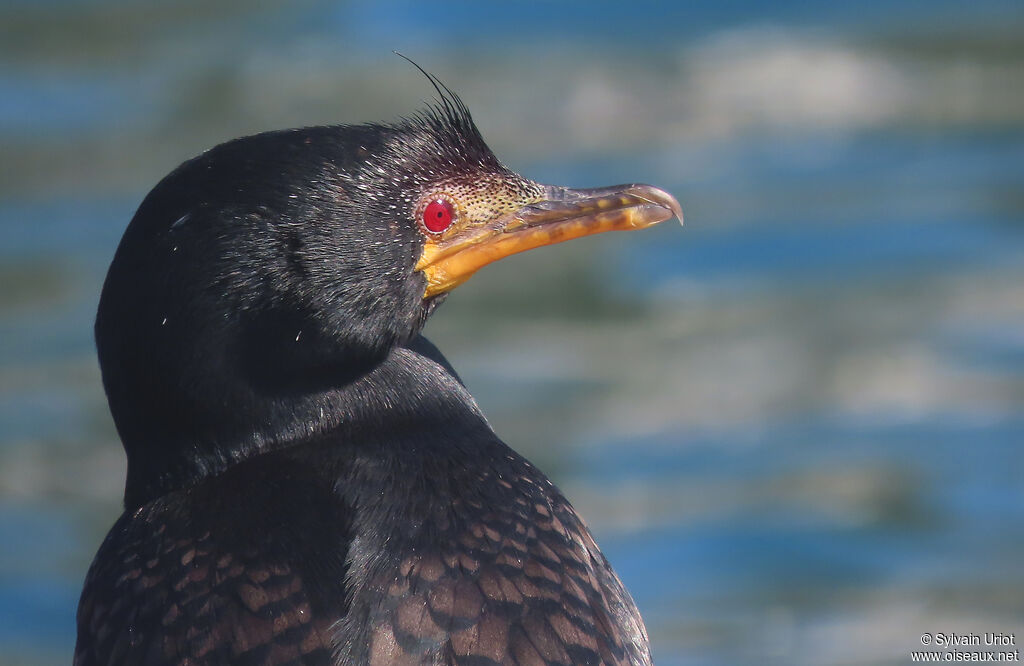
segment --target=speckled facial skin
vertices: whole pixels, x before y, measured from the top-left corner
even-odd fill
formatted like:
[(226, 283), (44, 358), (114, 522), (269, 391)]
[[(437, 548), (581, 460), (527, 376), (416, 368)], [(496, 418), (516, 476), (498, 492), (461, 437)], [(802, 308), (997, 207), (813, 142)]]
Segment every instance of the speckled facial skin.
[(456, 212), (455, 220), (449, 228), (440, 233), (433, 233), (424, 228), (428, 245), (441, 245), (447, 240), (464, 232), (470, 227), (488, 222), (528, 205), (542, 200), (545, 190), (544, 186), (521, 177), (509, 178), (487, 177), (471, 180), (455, 180), (442, 183), (422, 198), (415, 210), (415, 218), (421, 222), (424, 210), (429, 202), (439, 198), (447, 200)]

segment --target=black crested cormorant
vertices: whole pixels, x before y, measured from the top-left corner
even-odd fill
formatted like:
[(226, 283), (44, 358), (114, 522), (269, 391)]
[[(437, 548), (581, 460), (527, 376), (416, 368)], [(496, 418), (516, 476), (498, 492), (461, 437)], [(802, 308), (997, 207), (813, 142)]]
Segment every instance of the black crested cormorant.
[(580, 191), (541, 185), (508, 171), (488, 149), (459, 98), (432, 78), (440, 96), (437, 105), (397, 124), (321, 127), (266, 133), (230, 141), (189, 160), (164, 178), (145, 198), (122, 238), (106, 279), (95, 326), (104, 387), (128, 460), (123, 514), (110, 531), (88, 573), (78, 611), (77, 666), (144, 664), (647, 664), (651, 661), (646, 630), (634, 603), (568, 501), (542, 473), (499, 440), (448, 362), (419, 332), (436, 304), (480, 267), (509, 254), (598, 232), (645, 227), (682, 213), (668, 193), (642, 184)]

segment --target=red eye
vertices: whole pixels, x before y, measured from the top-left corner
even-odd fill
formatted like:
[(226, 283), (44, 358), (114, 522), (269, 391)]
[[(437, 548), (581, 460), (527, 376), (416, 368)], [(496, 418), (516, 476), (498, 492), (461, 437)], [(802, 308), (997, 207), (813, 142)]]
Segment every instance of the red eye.
[(439, 198), (430, 202), (423, 211), (423, 223), (427, 230), (434, 233), (439, 233), (444, 231), (451, 226), (454, 220), (454, 211), (451, 203), (444, 198)]

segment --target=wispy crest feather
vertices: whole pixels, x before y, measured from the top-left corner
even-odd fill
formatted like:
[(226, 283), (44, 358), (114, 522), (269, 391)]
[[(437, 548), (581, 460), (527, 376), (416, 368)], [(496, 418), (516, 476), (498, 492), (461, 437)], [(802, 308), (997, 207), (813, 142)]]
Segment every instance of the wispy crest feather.
[(417, 63), (397, 50), (393, 52), (411, 64), (425, 76), (437, 93), (437, 98), (424, 109), (403, 120), (409, 127), (418, 124), (427, 125), (443, 138), (448, 145), (454, 147), (470, 161), (489, 167), (503, 167), (487, 146), (475, 124), (468, 108), (458, 95), (436, 76), (427, 71)]

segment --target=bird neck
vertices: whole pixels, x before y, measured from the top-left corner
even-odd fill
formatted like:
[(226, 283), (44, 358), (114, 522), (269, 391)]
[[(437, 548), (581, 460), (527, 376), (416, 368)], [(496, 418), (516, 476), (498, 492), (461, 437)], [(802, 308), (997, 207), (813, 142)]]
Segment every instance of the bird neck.
[(439, 352), (422, 337), (405, 347), (394, 348), (375, 368), (343, 384), (310, 392), (288, 391), (270, 395), (239, 391), (237, 386), (225, 386), (220, 400), (214, 405), (205, 400), (202, 413), (168, 415), (167, 428), (147, 428), (148, 437), (134, 438), (122, 428), (122, 438), (129, 461), (124, 501), (129, 511), (165, 494), (213, 477), (244, 461), (270, 452), (306, 445), (323, 446), (337, 453), (337, 447), (351, 447), (362, 456), (393, 458), (409, 454), (408, 443), (414, 440), (422, 446), (443, 442), (453, 423), (461, 429), (493, 434), (478, 406)]

